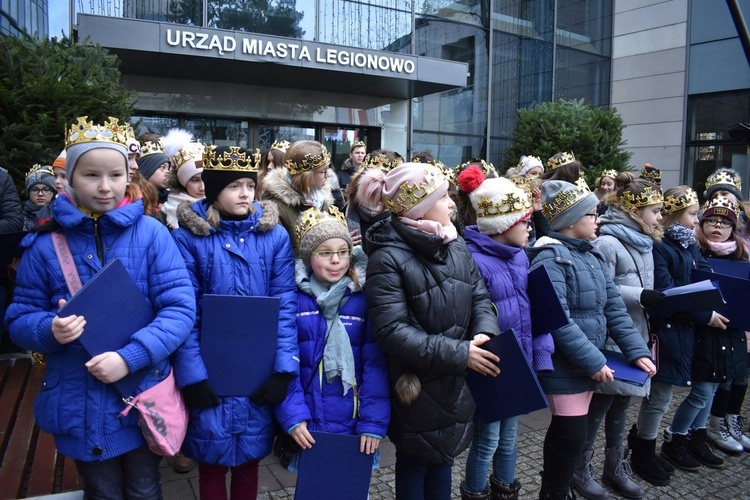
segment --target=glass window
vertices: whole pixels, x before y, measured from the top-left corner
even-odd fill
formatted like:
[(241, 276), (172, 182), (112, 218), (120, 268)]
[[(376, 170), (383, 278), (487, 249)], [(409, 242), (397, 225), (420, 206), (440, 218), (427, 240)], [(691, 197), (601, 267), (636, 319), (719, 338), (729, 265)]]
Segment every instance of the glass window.
[(583, 99), (592, 104), (602, 106), (609, 105), (610, 59), (581, 51), (558, 47), (555, 62), (555, 89), (554, 98)]
[[(739, 173), (742, 179), (748, 179), (748, 170), (747, 143), (741, 144), (723, 144), (696, 146), (688, 147), (686, 157), (687, 165), (685, 183), (693, 188), (698, 194), (701, 201), (705, 201), (702, 194), (705, 190), (705, 181), (712, 172), (719, 168), (733, 168)], [(742, 182), (743, 196), (747, 198), (748, 187), (746, 182)]]
[(340, 45), (376, 50), (383, 50), (397, 52), (405, 52), (404, 40), (408, 43), (406, 47), (410, 50), (411, 14), (403, 11), (344, 0), (320, 0), (320, 41)]
[(339, 128), (334, 126), (332, 127), (323, 127), (323, 142), (330, 153), (332, 158), (332, 166), (339, 168), (349, 157), (349, 152), (352, 144), (357, 141), (362, 141), (366, 143), (368, 152), (376, 148), (371, 147), (372, 141), (367, 132), (367, 129), (355, 128)]
[(156, 134), (159, 136), (164, 136), (171, 129), (179, 126), (179, 119), (174, 117), (152, 116), (136, 116), (131, 117), (130, 122), (135, 125), (137, 137), (141, 137), (146, 133)]
[(486, 146), (484, 137), (463, 135), (452, 135), (444, 134), (415, 132), (413, 135), (411, 155), (419, 151), (427, 150), (432, 151), (436, 159), (448, 166), (453, 166), (458, 165), (474, 157), (482, 157), (485, 153)]
[(286, 124), (260, 124), (258, 127), (258, 143), (256, 146), (261, 148), (262, 151), (267, 151), (275, 140), (293, 142), (301, 140), (316, 140), (315, 129), (310, 127), (305, 127), (300, 125)]
[[(169, 2), (169, 6), (166, 9), (165, 17), (167, 22), (197, 26), (203, 26), (203, 0), (191, 0), (189, 1)], [(161, 17), (164, 10), (159, 6), (148, 9), (155, 13), (151, 15)]]
[(185, 128), (193, 132), (195, 139), (205, 144), (210, 144), (218, 146), (240, 146), (244, 148), (248, 148), (248, 123), (244, 121), (227, 120), (223, 119), (197, 118), (192, 118), (185, 121)]
[[(293, 0), (269, 0), (256, 8), (248, 8), (245, 2), (238, 2), (234, 0), (208, 0), (208, 12), (207, 19), (209, 27), (232, 30), (274, 35), (290, 38), (303, 39), (314, 39), (315, 13), (314, 0), (308, 0), (297, 2)], [(304, 29), (302, 22), (305, 18)]]
[(427, 16), (481, 26), (488, 27), (488, 21), (489, 0), (433, 0), (421, 2), (417, 0), (415, 4), (417, 14)]
[(726, 139), (731, 140), (728, 134), (728, 127), (739, 122), (747, 122), (750, 118), (750, 91), (706, 95), (690, 96), (688, 106), (688, 141), (722, 140)]
[(609, 57), (611, 53), (612, 9), (611, 2), (603, 2), (599, 0), (558, 0), (556, 41), (558, 45), (585, 51)]

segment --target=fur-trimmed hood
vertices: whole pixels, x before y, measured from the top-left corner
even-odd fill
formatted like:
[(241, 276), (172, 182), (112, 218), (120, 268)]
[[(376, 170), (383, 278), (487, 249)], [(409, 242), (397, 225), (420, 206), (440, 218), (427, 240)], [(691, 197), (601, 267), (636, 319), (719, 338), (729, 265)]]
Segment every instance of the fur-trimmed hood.
[[(367, 258), (361, 246), (355, 246), (353, 249), (350, 262), (350, 266), (354, 271), (357, 278), (358, 284), (353, 281), (349, 285), (350, 292), (355, 293), (363, 290), (366, 280)], [(295, 266), (295, 280), (298, 286), (305, 280), (309, 280), (312, 275), (312, 269), (306, 266), (301, 259), (296, 259)]]
[[(207, 236), (213, 231), (217, 231), (207, 221), (205, 217), (206, 211), (205, 200), (200, 200), (196, 203), (182, 202), (177, 209), (177, 217), (179, 222), (179, 226), (186, 229), (196, 236)], [(250, 215), (250, 219), (257, 219), (257, 224), (255, 230), (259, 232), (267, 232), (279, 223), (279, 215), (277, 207), (274, 203), (265, 201), (253, 202), (256, 212)]]
[[(276, 168), (267, 173), (263, 179), (263, 195), (264, 199), (272, 198), (279, 202), (301, 211), (307, 208), (307, 201), (304, 195), (293, 188), (289, 180), (289, 174), (286, 168)], [(327, 184), (324, 189), (325, 193), (325, 202), (326, 206), (332, 205), (334, 201), (330, 186)]]

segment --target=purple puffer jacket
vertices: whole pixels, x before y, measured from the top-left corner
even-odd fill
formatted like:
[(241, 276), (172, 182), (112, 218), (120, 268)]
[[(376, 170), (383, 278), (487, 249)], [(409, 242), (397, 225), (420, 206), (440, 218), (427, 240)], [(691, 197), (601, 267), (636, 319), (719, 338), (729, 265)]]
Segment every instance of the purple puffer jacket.
[(504, 245), (479, 232), (476, 225), (465, 228), (464, 238), (471, 253), (484, 280), (492, 301), (498, 310), (498, 323), (501, 332), (512, 328), (521, 342), (528, 359), (533, 361), (532, 365), (535, 371), (551, 371), (553, 367), (551, 357), (554, 350), (553, 339), (549, 333), (532, 338), (529, 297), (526, 292), (528, 279), (529, 261), (523, 248)]

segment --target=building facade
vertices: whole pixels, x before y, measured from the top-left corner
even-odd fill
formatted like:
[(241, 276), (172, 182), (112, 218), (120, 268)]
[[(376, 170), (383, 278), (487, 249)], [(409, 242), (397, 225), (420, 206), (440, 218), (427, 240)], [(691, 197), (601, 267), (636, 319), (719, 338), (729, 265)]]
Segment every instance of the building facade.
[(23, 33), (42, 39), (48, 37), (48, 0), (0, 0), (0, 35), (13, 36), (19, 36)]

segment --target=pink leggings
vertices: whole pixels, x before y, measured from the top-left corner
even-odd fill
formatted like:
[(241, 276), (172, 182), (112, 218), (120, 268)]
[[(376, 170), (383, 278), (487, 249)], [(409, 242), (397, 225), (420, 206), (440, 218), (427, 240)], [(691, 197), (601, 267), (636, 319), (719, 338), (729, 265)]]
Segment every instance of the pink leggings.
[[(257, 498), (258, 484), (258, 469), (259, 461), (251, 461), (244, 464), (231, 468), (231, 481), (230, 496), (231, 500), (253, 500)], [(199, 468), (199, 492), (202, 500), (227, 500), (226, 481), (226, 475), (229, 467), (225, 466), (200, 463)]]

